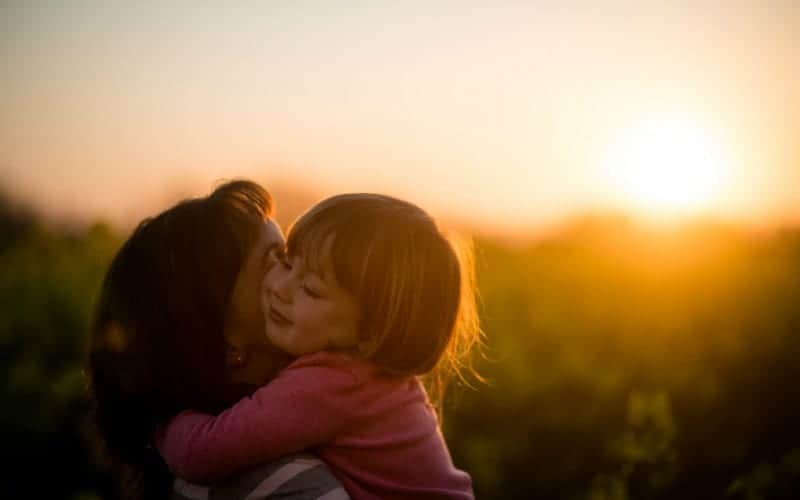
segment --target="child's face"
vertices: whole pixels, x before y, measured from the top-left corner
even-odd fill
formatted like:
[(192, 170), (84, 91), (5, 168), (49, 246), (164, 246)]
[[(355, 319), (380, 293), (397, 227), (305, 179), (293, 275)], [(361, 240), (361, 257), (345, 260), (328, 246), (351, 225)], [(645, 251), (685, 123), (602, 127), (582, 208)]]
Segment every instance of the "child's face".
[(359, 315), (358, 306), (354, 297), (337, 284), (330, 269), (314, 270), (308, 269), (302, 256), (281, 256), (278, 264), (273, 266), (267, 273), (264, 280), (262, 303), (266, 320), (266, 333), (271, 342), (284, 351), (297, 356), (325, 350), (350, 349), (356, 346)]

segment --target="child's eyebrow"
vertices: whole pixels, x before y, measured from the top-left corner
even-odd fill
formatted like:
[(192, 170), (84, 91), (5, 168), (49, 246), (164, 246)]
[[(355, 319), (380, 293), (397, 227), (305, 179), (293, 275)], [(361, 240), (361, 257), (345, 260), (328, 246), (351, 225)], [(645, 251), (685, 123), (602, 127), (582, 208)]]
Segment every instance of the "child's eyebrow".
[(313, 261), (304, 255), (300, 254), (295, 256), (302, 259), (305, 269), (306, 273), (312, 274), (325, 284), (328, 284), (330, 281), (330, 271), (326, 271), (326, 269), (318, 262), (311, 262)]
[(331, 286), (335, 285), (336, 281), (335, 276), (332, 269), (328, 266), (321, 266), (318, 268), (316, 268), (309, 270), (315, 274), (324, 285)]

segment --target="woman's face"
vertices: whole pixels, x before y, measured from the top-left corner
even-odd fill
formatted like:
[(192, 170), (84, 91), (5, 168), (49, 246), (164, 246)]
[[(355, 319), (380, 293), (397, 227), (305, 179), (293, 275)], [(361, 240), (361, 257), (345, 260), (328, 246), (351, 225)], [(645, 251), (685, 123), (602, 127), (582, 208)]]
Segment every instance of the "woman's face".
[(261, 306), (261, 287), (263, 279), (270, 267), (275, 264), (274, 254), (283, 249), (285, 239), (278, 225), (271, 219), (267, 219), (239, 272), (233, 291), (230, 302), (225, 335), (230, 352), (226, 354), (229, 370), (229, 382), (260, 385), (267, 381), (281, 365), (281, 355), (267, 340), (265, 333), (265, 321)]

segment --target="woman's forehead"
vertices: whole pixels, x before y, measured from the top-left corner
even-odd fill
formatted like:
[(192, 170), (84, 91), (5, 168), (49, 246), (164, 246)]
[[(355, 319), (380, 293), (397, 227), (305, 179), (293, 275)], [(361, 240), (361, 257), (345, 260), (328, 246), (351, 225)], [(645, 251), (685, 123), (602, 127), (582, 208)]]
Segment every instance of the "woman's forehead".
[(285, 238), (282, 231), (276, 222), (270, 218), (265, 219), (261, 235), (262, 243), (267, 246), (271, 246), (275, 244), (282, 246), (285, 244)]

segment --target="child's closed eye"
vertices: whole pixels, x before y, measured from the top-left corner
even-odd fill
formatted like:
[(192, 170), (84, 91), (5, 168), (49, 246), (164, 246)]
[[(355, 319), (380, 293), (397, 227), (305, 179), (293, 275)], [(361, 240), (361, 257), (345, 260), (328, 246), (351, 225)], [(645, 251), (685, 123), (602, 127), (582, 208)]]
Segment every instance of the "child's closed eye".
[(316, 290), (316, 289), (309, 285), (304, 283), (301, 288), (302, 288), (303, 292), (305, 293), (312, 298), (321, 298), (321, 296), (320, 292)]

